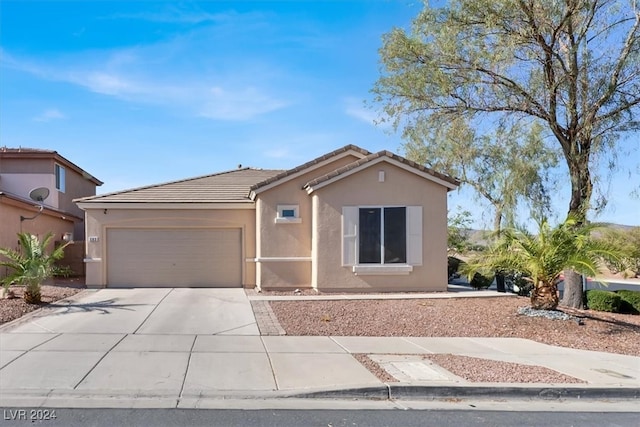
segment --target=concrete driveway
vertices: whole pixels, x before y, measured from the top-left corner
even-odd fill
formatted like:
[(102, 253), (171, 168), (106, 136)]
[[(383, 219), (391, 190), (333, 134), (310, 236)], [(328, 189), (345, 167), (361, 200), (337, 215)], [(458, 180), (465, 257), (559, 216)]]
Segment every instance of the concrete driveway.
[(292, 347), (279, 345), (278, 337), (261, 337), (249, 300), (242, 289), (157, 289), (106, 289), (87, 292), (72, 303), (51, 311), (43, 311), (18, 323), (0, 328), (0, 403), (41, 406), (46, 398), (63, 398), (63, 404), (75, 406), (76, 399), (91, 399), (91, 405), (102, 405), (105, 399), (119, 398), (130, 404), (146, 398), (154, 405), (174, 406), (177, 399), (199, 399), (203, 396), (234, 393), (260, 393), (311, 387), (337, 387), (363, 384), (376, 385), (381, 382), (338, 344), (330, 342), (318, 348), (312, 336)]
[(11, 333), (70, 333), (161, 334), (254, 335), (259, 335), (254, 315), (247, 297), (242, 289), (195, 289), (187, 288), (165, 289), (106, 289), (91, 291), (78, 301), (43, 316), (37, 316), (24, 324), (12, 329)]

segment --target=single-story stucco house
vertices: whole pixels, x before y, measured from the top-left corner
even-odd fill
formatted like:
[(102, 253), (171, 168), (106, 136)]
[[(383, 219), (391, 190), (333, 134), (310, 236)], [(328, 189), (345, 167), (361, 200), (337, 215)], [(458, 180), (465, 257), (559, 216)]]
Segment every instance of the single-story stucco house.
[(387, 151), (372, 153), (353, 145), (348, 145), (287, 171), (241, 168), (211, 175), (79, 199), (76, 204), (85, 211), (86, 231), (86, 284), (92, 287), (238, 287), (266, 289), (314, 288), (323, 291), (445, 291), (447, 284), (447, 192), (458, 187), (458, 181)]

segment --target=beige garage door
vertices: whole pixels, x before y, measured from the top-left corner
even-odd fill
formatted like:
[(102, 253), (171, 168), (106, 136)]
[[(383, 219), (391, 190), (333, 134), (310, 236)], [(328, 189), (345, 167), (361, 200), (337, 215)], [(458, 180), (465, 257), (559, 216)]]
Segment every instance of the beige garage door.
[(241, 229), (107, 229), (107, 285), (114, 287), (241, 287), (242, 274)]

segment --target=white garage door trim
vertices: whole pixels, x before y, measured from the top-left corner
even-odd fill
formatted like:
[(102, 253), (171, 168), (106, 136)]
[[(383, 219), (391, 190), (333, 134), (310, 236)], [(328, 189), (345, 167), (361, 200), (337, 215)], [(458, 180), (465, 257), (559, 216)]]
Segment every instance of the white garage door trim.
[(242, 228), (136, 228), (106, 228), (107, 278), (107, 287), (242, 287)]

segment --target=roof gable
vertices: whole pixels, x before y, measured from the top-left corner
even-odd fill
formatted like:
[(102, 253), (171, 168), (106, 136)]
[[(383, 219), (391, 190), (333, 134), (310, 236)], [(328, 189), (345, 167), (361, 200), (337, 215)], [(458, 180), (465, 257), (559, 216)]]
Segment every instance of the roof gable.
[(371, 154), (370, 152), (352, 144), (350, 144), (319, 157), (294, 168), (282, 172), (261, 182), (257, 183), (250, 188), (251, 192), (250, 198), (253, 200), (257, 194), (296, 178), (301, 175), (319, 168), (337, 159), (350, 155), (363, 158)]
[(231, 202), (235, 203), (252, 202), (248, 197), (250, 187), (254, 184), (282, 172), (281, 170), (268, 170), (249, 168), (244, 168), (198, 177), (147, 186), (79, 199), (74, 202), (91, 203), (219, 203)]
[(103, 182), (61, 155), (57, 152), (53, 150), (30, 148), (18, 148), (0, 147), (0, 157), (8, 159), (51, 159), (74, 171), (97, 186), (101, 186)]
[(348, 176), (382, 162), (387, 162), (422, 177), (423, 178), (437, 183), (447, 188), (448, 191), (457, 188), (461, 182), (455, 179), (400, 156), (387, 151), (381, 151), (370, 155), (322, 176), (316, 178), (305, 184), (303, 188), (310, 194), (316, 190), (340, 180)]

